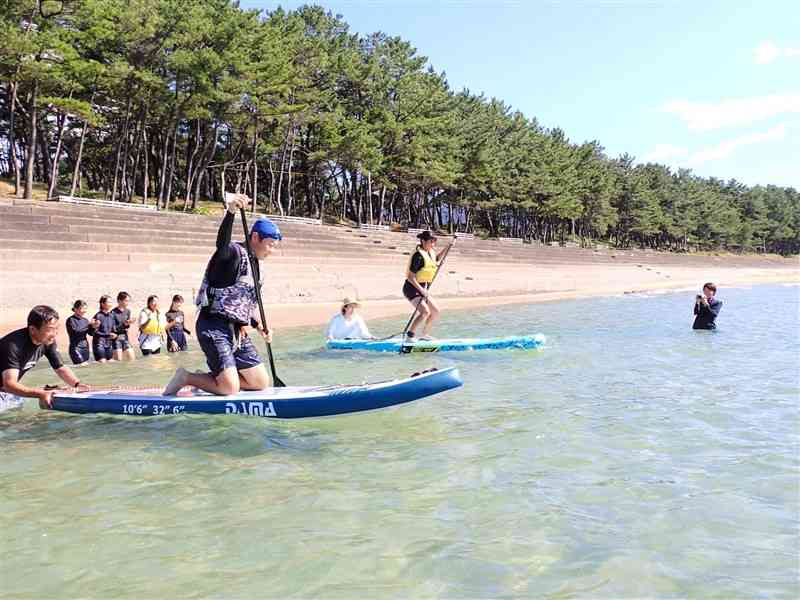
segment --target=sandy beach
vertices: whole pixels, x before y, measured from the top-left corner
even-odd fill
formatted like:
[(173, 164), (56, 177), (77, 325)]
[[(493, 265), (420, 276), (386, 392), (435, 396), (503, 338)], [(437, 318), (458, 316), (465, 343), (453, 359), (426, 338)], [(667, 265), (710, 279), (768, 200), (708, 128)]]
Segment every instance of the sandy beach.
[[(730, 256), (717, 261), (713, 266), (699, 266), (687, 256), (686, 264), (650, 265), (646, 263), (611, 265), (594, 264), (493, 265), (488, 274), (485, 265), (466, 260), (454, 260), (435, 284), (433, 294), (442, 309), (464, 311), (477, 307), (522, 303), (559, 301), (590, 297), (656, 293), (685, 290), (688, 304), (705, 281), (714, 281), (719, 288), (718, 297), (724, 298), (726, 288), (779, 283), (800, 284), (800, 264), (795, 260), (786, 259), (785, 265), (778, 267), (773, 264), (758, 266), (758, 261)], [(402, 278), (375, 277), (372, 281), (353, 273), (351, 280), (340, 281), (325, 294), (329, 297), (356, 296), (362, 304), (361, 313), (367, 320), (397, 316), (399, 331), (412, 310), (400, 293)], [(264, 297), (268, 321), (278, 336), (281, 329), (297, 327), (318, 327), (321, 336), (326, 323), (340, 309), (337, 301), (315, 301), (311, 298), (297, 298), (290, 302), (274, 302), (281, 290), (272, 288), (268, 280)], [(112, 288), (105, 291), (87, 285), (81, 295), (90, 302), (90, 312), (95, 311), (94, 298), (101, 293), (113, 293), (117, 287), (133, 291), (134, 299), (132, 310), (135, 316), (142, 307), (144, 290), (159, 294), (163, 302), (174, 292), (182, 293), (187, 300), (184, 309), (190, 323), (194, 318), (190, 297), (194, 289), (169, 289), (162, 281), (141, 275), (108, 274)], [(30, 306), (26, 305), (3, 311), (0, 321), (0, 333), (4, 334), (23, 325)], [(277, 279), (288, 266), (270, 263), (268, 259), (264, 264), (265, 276)], [(7, 299), (15, 295), (15, 283), (22, 283), (22, 275), (18, 280), (5, 280), (1, 294)], [(341, 264), (328, 265), (328, 269), (347, 272), (349, 259), (342, 257)], [(63, 321), (70, 314), (69, 307), (56, 304)], [(195, 269), (186, 276), (200, 280), (201, 273)], [(67, 342), (65, 333), (59, 340), (59, 345), (65, 347)], [(39, 302), (53, 303), (52, 299), (42, 296)], [(385, 267), (376, 264), (376, 270)]]
[[(548, 268), (546, 290), (534, 292), (504, 288), (497, 281), (496, 292), (488, 290), (483, 294), (463, 296), (433, 294), (442, 309), (462, 311), (477, 307), (538, 302), (547, 302), (592, 297), (655, 293), (686, 290), (691, 303), (691, 293), (700, 289), (706, 280), (714, 281), (720, 289), (718, 293), (722, 298), (725, 288), (776, 283), (800, 283), (800, 269), (740, 268), (733, 264), (713, 269), (701, 269), (682, 267), (668, 269), (660, 268), (660, 277), (645, 268), (606, 267), (574, 265), (564, 265), (558, 269)], [(323, 326), (340, 307), (335, 303), (293, 303), (269, 305), (268, 309), (276, 329), (284, 327)], [(403, 299), (362, 300), (361, 314), (368, 320), (396, 316), (410, 316), (410, 305)], [(508, 277), (529, 275), (535, 268), (506, 273)], [(396, 290), (385, 290), (387, 295)]]
[[(173, 294), (182, 294), (187, 321), (194, 322), (193, 300), (214, 247), (221, 217), (115, 210), (0, 197), (0, 335), (23, 326), (30, 308), (38, 303), (53, 306), (65, 321), (76, 298), (88, 302), (88, 317), (96, 313), (99, 296), (125, 290), (133, 296), (130, 308), (135, 319), (150, 294), (159, 295), (161, 310), (166, 311)], [(431, 291), (444, 312), (504, 304), (559, 301), (580, 298), (686, 290), (688, 306), (705, 281), (718, 285), (718, 296), (724, 299), (726, 288), (775, 283), (800, 283), (800, 259), (773, 255), (675, 254), (632, 249), (560, 247), (476, 239), (456, 242)], [(269, 324), (275, 332), (294, 327), (316, 327), (322, 336), (324, 326), (339, 310), (342, 297), (357, 299), (362, 304), (361, 313), (367, 320), (397, 316), (397, 331), (401, 330), (413, 310), (401, 293), (407, 262), (418, 241), (408, 233), (368, 230), (354, 226), (281, 223), (284, 238), (274, 253), (262, 262), (263, 295)], [(451, 239), (441, 236), (439, 248), (443, 248)], [(62, 331), (60, 346), (67, 346), (66, 333)], [(445, 336), (447, 332), (437, 328), (436, 335)]]

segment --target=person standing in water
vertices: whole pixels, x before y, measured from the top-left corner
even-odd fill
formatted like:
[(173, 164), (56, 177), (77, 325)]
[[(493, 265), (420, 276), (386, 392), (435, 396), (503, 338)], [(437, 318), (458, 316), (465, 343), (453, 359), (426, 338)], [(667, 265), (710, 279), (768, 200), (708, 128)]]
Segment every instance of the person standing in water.
[(52, 308), (45, 305), (37, 305), (28, 313), (27, 326), (12, 332), (0, 339), (0, 408), (19, 406), (23, 397), (38, 398), (40, 408), (48, 408), (52, 406), (53, 390), (29, 387), (20, 382), (27, 372), (36, 366), (41, 357), (45, 356), (56, 374), (68, 385), (78, 391), (87, 391), (87, 387), (82, 385), (70, 368), (64, 365), (56, 345), (56, 337), (58, 330), (59, 314)]
[(100, 310), (95, 314), (92, 320), (93, 325), (90, 334), (93, 338), (92, 348), (95, 360), (102, 363), (113, 359), (113, 353), (112, 342), (117, 336), (115, 330), (116, 326), (115, 319), (111, 312), (111, 300), (109, 295), (102, 295), (99, 301), (99, 306)]
[(181, 295), (177, 294), (173, 296), (170, 310), (165, 314), (167, 323), (166, 327), (168, 352), (173, 352), (186, 351), (188, 348), (188, 341), (186, 335), (192, 333), (185, 326), (185, 316), (181, 308), (183, 304), (184, 300)]
[(143, 356), (160, 353), (163, 339), (166, 331), (166, 321), (164, 316), (160, 312), (158, 304), (158, 296), (152, 295), (147, 298), (147, 307), (143, 309), (140, 313), (138, 321), (139, 329), (139, 345)]
[(130, 343), (128, 335), (129, 328), (132, 322), (129, 306), (130, 300), (130, 294), (124, 291), (119, 291), (117, 298), (118, 305), (111, 312), (114, 318), (114, 330), (116, 337), (112, 340), (113, 358), (118, 361), (135, 359), (134, 351)]
[(721, 310), (723, 302), (715, 297), (717, 288), (713, 282), (704, 283), (702, 294), (697, 294), (693, 312), (695, 316), (692, 329), (697, 330), (712, 330), (716, 329), (716, 325), (715, 321)]
[(436, 275), (438, 268), (444, 260), (452, 245), (438, 258), (434, 247), (438, 239), (427, 230), (417, 235), (419, 243), (415, 251), (410, 258), (402, 291), (404, 295), (416, 310), (416, 315), (405, 334), (408, 341), (414, 341), (417, 327), (424, 322), (422, 335), (419, 339), (428, 341), (434, 321), (441, 315), (439, 307), (430, 295), (428, 290)]
[(246, 196), (235, 194), (226, 202), (227, 211), (219, 228), (215, 252), (209, 262), (196, 300), (199, 310), (196, 326), (196, 336), (208, 364), (210, 373), (191, 373), (180, 367), (164, 390), (164, 395), (174, 395), (186, 384), (214, 394), (223, 395), (235, 394), (242, 390), (262, 390), (271, 385), (271, 378), (247, 332), (248, 326), (255, 327), (270, 344), (272, 334), (254, 317), (259, 313), (256, 287), (261, 285), (259, 261), (271, 255), (282, 236), (278, 226), (266, 218), (256, 220), (249, 233), (249, 241), (253, 256), (252, 265), (244, 242), (232, 243), (231, 239), (235, 214), (247, 204)]
[(84, 317), (87, 309), (87, 303), (82, 300), (76, 300), (72, 308), (74, 314), (66, 319), (66, 328), (69, 339), (69, 355), (74, 365), (79, 366), (83, 365), (89, 362), (90, 358), (90, 351), (86, 335), (90, 334), (92, 326), (98, 326), (100, 322), (93, 320), (91, 322)]

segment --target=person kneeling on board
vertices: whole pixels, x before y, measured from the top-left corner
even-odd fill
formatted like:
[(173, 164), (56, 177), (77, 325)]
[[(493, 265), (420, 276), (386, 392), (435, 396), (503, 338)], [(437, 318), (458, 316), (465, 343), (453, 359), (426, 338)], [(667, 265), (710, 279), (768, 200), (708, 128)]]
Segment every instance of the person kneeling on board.
[(65, 366), (57, 349), (56, 340), (58, 330), (59, 314), (52, 308), (45, 305), (37, 305), (30, 312), (27, 319), (27, 327), (12, 332), (0, 339), (0, 374), (2, 381), (0, 388), (0, 401), (11, 404), (23, 397), (38, 398), (40, 408), (51, 408), (54, 390), (28, 387), (21, 383), (23, 376), (34, 367), (42, 356), (46, 356), (52, 368), (65, 383), (78, 391), (85, 391), (89, 388), (81, 384), (70, 368)]
[(335, 315), (331, 320), (326, 331), (326, 339), (373, 339), (363, 318), (355, 312), (361, 304), (346, 297), (343, 301), (339, 314)]
[(270, 344), (272, 331), (266, 330), (254, 317), (258, 312), (256, 285), (260, 285), (259, 261), (268, 257), (282, 237), (279, 228), (269, 219), (261, 218), (252, 225), (249, 238), (254, 258), (252, 268), (248, 257), (245, 243), (231, 243), (235, 213), (246, 206), (246, 197), (233, 194), (227, 202), (227, 211), (218, 232), (216, 250), (209, 262), (196, 300), (199, 310), (196, 326), (196, 336), (208, 364), (210, 373), (191, 373), (180, 367), (164, 390), (163, 395), (174, 395), (184, 386), (188, 385), (218, 395), (236, 394), (241, 390), (263, 390), (271, 385), (271, 379), (247, 331), (248, 326), (255, 327)]

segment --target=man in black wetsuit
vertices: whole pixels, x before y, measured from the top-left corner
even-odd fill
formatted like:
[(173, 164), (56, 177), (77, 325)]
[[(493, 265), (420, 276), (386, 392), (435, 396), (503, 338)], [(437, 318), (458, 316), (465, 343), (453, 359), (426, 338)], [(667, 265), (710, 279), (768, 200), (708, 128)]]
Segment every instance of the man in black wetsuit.
[(20, 403), (20, 398), (25, 397), (39, 398), (39, 407), (46, 408), (51, 407), (53, 391), (25, 386), (20, 382), (26, 372), (35, 367), (41, 356), (46, 356), (51, 366), (62, 380), (70, 386), (85, 392), (86, 386), (80, 386), (80, 382), (68, 366), (64, 365), (57, 348), (55, 340), (58, 330), (59, 315), (53, 308), (43, 305), (38, 305), (31, 310), (28, 316), (26, 328), (19, 329), (8, 334), (0, 340), (0, 374), (2, 378), (0, 389), (0, 405), (6, 404), (10, 406)]
[(210, 373), (190, 373), (180, 367), (164, 390), (164, 395), (175, 395), (183, 386), (188, 385), (219, 395), (235, 394), (242, 390), (261, 390), (271, 385), (270, 377), (247, 333), (247, 326), (255, 327), (271, 343), (271, 332), (265, 330), (255, 317), (258, 313), (256, 285), (260, 285), (259, 259), (267, 258), (282, 238), (279, 228), (269, 219), (259, 219), (252, 225), (249, 240), (254, 257), (251, 266), (244, 243), (231, 243), (235, 214), (246, 205), (246, 197), (233, 194), (227, 203), (227, 211), (219, 229), (215, 252), (209, 262), (196, 300), (199, 310), (196, 326), (196, 338), (206, 357)]
[(703, 295), (697, 295), (693, 313), (695, 317), (693, 324), (693, 329), (716, 330), (715, 320), (718, 316), (723, 304), (721, 300), (716, 299), (715, 294), (717, 289), (714, 283), (709, 282), (703, 285)]

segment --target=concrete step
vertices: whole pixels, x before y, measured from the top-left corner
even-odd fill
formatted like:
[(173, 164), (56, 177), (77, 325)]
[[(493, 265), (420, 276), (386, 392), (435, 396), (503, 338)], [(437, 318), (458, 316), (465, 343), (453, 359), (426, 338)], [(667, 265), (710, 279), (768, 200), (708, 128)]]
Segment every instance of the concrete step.
[(32, 230), (27, 230), (16, 229), (10, 230), (0, 229), (0, 247), (15, 247), (18, 241), (28, 241), (34, 236), (49, 242), (87, 242), (91, 241), (88, 234), (72, 233), (57, 230), (54, 226), (44, 226), (42, 228), (37, 227)]
[[(0, 267), (4, 269), (7, 262), (14, 262), (24, 259), (41, 261), (48, 269), (51, 264), (57, 264), (60, 260), (82, 262), (91, 267), (95, 260), (118, 262), (141, 262), (147, 264), (190, 262), (207, 263), (208, 258), (201, 255), (168, 254), (134, 255), (123, 253), (112, 253), (91, 251), (87, 252), (78, 251), (71, 249), (66, 250), (52, 249), (40, 249), (37, 245), (36, 249), (13, 250), (0, 247)], [(99, 245), (106, 247), (105, 243)]]
[[(89, 242), (97, 244), (109, 242), (106, 252), (148, 254), (161, 253), (198, 254), (212, 254), (216, 236), (204, 236), (187, 239), (169, 234), (146, 239), (146, 244), (132, 243), (138, 232), (117, 233), (112, 235), (100, 234), (81, 234), (52, 230), (50, 225), (37, 230), (37, 235), (45, 238), (40, 245), (41, 249), (50, 249), (54, 243), (62, 242), (66, 243), (59, 247), (68, 251), (85, 252), (97, 252), (97, 246), (78, 244), (71, 246), (67, 242)], [(478, 252), (467, 253), (459, 249), (452, 254), (449, 261), (458, 256), (470, 257), (474, 260), (504, 260), (514, 262), (536, 262), (558, 264), (578, 262), (605, 263), (644, 260), (640, 257), (633, 258), (627, 257), (614, 258), (609, 256), (569, 252), (559, 253), (520, 252), (516, 253)], [(302, 254), (310, 256), (332, 252), (348, 254), (369, 251), (369, 255), (386, 254), (408, 256), (411, 252), (403, 248), (380, 246), (368, 246), (356, 244), (345, 245), (317, 240), (295, 240), (287, 239), (281, 245), (280, 254)], [(29, 232), (15, 229), (0, 229), (0, 248), (14, 249), (19, 248), (32, 249)], [(661, 260), (650, 262), (686, 262), (678, 257), (671, 258), (657, 257)]]
[[(71, 236), (75, 234), (84, 234), (83, 240), (99, 242), (105, 241), (114, 243), (129, 242), (140, 240), (147, 242), (155, 241), (169, 245), (181, 245), (185, 244), (195, 246), (201, 244), (210, 248), (215, 245), (217, 232), (177, 232), (169, 230), (148, 229), (102, 228), (87, 226), (68, 226), (68, 231), (62, 226), (42, 225), (37, 227), (37, 231), (52, 234), (47, 237), (52, 241), (71, 241), (79, 239)], [(285, 237), (281, 246), (287, 248), (310, 246), (324, 246), (338, 249), (344, 245), (338, 238), (330, 237)], [(0, 228), (0, 242), (4, 239), (19, 239), (19, 229), (12, 227)], [(382, 245), (364, 242), (348, 245), (364, 249), (377, 247), (398, 251), (400, 247)], [(233, 240), (238, 240), (241, 236), (234, 236)], [(68, 236), (61, 236), (60, 233), (68, 233)]]
[[(126, 210), (79, 205), (38, 202), (24, 204), (1, 208), (19, 213), (39, 213), (55, 216), (101, 219), (110, 219), (120, 222), (130, 221), (140, 223), (151, 221), (163, 225), (166, 221), (171, 220), (184, 225), (193, 224), (200, 226), (218, 226), (220, 217), (214, 216), (193, 215), (177, 212), (131, 212)], [(325, 225), (321, 226), (279, 222), (280, 229), (288, 231), (298, 231), (306, 229), (324, 230), (329, 229), (341, 230), (351, 234), (363, 236), (389, 236), (393, 239), (413, 239), (413, 236), (403, 233), (367, 231), (348, 227)], [(248, 214), (250, 220), (256, 218)]]
[[(207, 258), (214, 252), (214, 246), (210, 244), (199, 244), (189, 240), (181, 244), (166, 244), (152, 243), (148, 244), (45, 240), (20, 239), (26, 237), (18, 234), (9, 239), (0, 235), (0, 253), (13, 253), (19, 251), (31, 252), (42, 251), (49, 251), (69, 253), (82, 253), (90, 255), (86, 258), (93, 258), (107, 254), (139, 256), (148, 256), (150, 260), (160, 260), (162, 256), (183, 255), (188, 256), (195, 255)], [(308, 257), (319, 256), (328, 256), (335, 252), (341, 256), (363, 256), (364, 252), (357, 248), (325, 247), (293, 247), (288, 244), (275, 252), (272, 256), (299, 255)], [(370, 257), (386, 256), (388, 257), (405, 256), (401, 251), (377, 249), (369, 253)], [(158, 240), (147, 240), (152, 242)]]
[(66, 252), (71, 251), (101, 254), (108, 251), (107, 244), (101, 243), (75, 242), (67, 242), (43, 240), (10, 240), (0, 245), (3, 252), (16, 251), (18, 256), (25, 253), (29, 250), (47, 250), (61, 252)]
[[(16, 226), (35, 225), (39, 226), (48, 225), (63, 230), (64, 226), (68, 227), (68, 232), (117, 235), (124, 235), (132, 231), (145, 235), (172, 235), (184, 238), (203, 237), (215, 238), (218, 230), (218, 224), (214, 223), (206, 226), (193, 225), (189, 226), (185, 223), (176, 224), (174, 227), (163, 223), (149, 223), (138, 220), (109, 220), (105, 218), (65, 217), (46, 217), (39, 215), (12, 215), (4, 219), (4, 229), (12, 229)], [(336, 230), (328, 231), (320, 227), (302, 226), (293, 231), (282, 228), (286, 241), (323, 241), (352, 243), (362, 245), (388, 245), (387, 240), (373, 239), (368, 236), (352, 236)], [(398, 240), (391, 240), (390, 246), (405, 247), (407, 244), (397, 244)], [(238, 238), (238, 230), (235, 230), (235, 238)]]
[(12, 229), (20, 227), (41, 226), (45, 226), (50, 224), (50, 220), (49, 217), (36, 215), (0, 214), (0, 226), (4, 229)]

